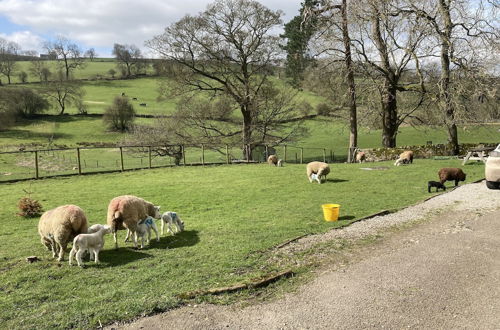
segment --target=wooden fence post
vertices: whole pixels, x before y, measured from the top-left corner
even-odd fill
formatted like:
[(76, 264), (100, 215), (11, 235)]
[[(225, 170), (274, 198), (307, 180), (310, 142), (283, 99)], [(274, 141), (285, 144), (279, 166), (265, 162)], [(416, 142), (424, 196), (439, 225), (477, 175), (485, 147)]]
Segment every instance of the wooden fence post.
[(323, 149), (323, 159), (326, 164), (326, 149)]
[(202, 151), (202, 165), (205, 165), (205, 157), (204, 146), (203, 144), (201, 145)]
[(120, 151), (120, 155), (121, 167), (121, 171), (124, 171), (124, 167), (123, 154), (123, 148), (121, 147), (119, 147)]
[(185, 150), (185, 146), (183, 145), (181, 145), (183, 158), (183, 165), (186, 166), (186, 159)]
[(150, 146), (148, 146), (148, 151), (149, 165), (150, 170), (152, 167), (152, 147)]
[(303, 147), (301, 147), (300, 150), (300, 164), (303, 164)]
[(269, 156), (268, 147), (269, 146), (265, 145), (265, 160), (266, 162)]
[(284, 145), (284, 162), (287, 162), (287, 147), (288, 146)]
[(226, 145), (226, 160), (227, 164), (230, 164), (229, 154), (228, 145)]
[(81, 148), (77, 148), (77, 156), (78, 170), (78, 174), (80, 175), (82, 174), (81, 167), (80, 149)]
[(38, 156), (38, 152), (39, 151), (35, 150), (35, 179), (39, 179), (39, 173)]

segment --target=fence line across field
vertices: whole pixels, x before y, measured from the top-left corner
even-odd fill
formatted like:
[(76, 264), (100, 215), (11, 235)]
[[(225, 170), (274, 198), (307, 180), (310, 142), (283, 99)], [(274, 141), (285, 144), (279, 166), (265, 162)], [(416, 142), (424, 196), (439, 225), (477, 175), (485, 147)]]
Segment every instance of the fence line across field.
[[(200, 144), (202, 145), (165, 145), (161, 146), (147, 145), (101, 146), (92, 147), (88, 146), (73, 148), (58, 148), (14, 151), (0, 152), (0, 182), (12, 182), (35, 179), (64, 176), (105, 173), (176, 166), (188, 166), (234, 164), (239, 163), (257, 163), (266, 162), (269, 155), (275, 154), (285, 162), (301, 164), (313, 160), (334, 161), (334, 152), (328, 148), (306, 147), (287, 145), (275, 147), (264, 145), (253, 146), (252, 161), (247, 153), (244, 157), (242, 149), (228, 145), (219, 146)], [(178, 148), (177, 152), (160, 156), (154, 154), (154, 149)], [(242, 155), (243, 159), (235, 156), (237, 154)], [(309, 152), (309, 156), (305, 157), (305, 151)]]

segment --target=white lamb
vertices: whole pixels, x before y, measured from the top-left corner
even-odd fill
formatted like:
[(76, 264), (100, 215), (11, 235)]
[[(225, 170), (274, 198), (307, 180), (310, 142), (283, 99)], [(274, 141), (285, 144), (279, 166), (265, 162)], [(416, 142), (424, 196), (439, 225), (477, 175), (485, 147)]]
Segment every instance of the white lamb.
[(73, 258), (76, 253), (76, 259), (79, 267), (84, 267), (83, 263), (82, 258), (84, 254), (87, 250), (90, 251), (90, 260), (92, 260), (92, 255), (94, 255), (95, 264), (99, 262), (99, 251), (103, 248), (104, 244), (104, 235), (111, 233), (111, 227), (103, 224), (102, 228), (98, 229), (96, 232), (84, 234), (80, 234), (75, 237), (73, 241), (73, 246), (70, 252), (69, 257), (69, 264), (72, 265)]
[[(184, 223), (180, 217), (178, 216), (176, 212), (168, 211), (161, 216), (161, 235), (165, 234), (164, 233), (164, 225), (167, 224), (167, 232), (171, 232), (174, 236), (176, 233), (182, 232), (184, 229)], [(172, 226), (175, 226), (176, 230), (175, 234), (172, 230)]]
[[(155, 223), (154, 218), (150, 216), (149, 216), (142, 220), (137, 224), (136, 237), (137, 241), (140, 237), (141, 239), (141, 250), (144, 246), (145, 237), (147, 242), (149, 244), (151, 237), (151, 229), (155, 230), (156, 238), (157, 242), (161, 241), (160, 240), (157, 227)], [(127, 235), (127, 239), (128, 237), (130, 232), (128, 230)]]

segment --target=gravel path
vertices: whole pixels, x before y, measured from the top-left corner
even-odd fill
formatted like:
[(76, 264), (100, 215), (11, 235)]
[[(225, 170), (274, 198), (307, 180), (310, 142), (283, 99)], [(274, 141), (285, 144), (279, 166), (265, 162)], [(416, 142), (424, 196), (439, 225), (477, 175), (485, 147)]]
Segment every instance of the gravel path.
[[(389, 215), (377, 217), (320, 235), (309, 236), (283, 247), (289, 252), (296, 252), (323, 241), (340, 238), (355, 240), (384, 231), (384, 240), (372, 248), (360, 251), (348, 265), (327, 267), (312, 281), (303, 286), (296, 292), (270, 302), (258, 303), (250, 307), (205, 305), (184, 307), (150, 317), (142, 318), (130, 324), (108, 327), (118, 329), (352, 329), (378, 328), (457, 329), (500, 329), (500, 191), (488, 190), (483, 183), (468, 184), (424, 202)], [(401, 231), (386, 231), (390, 227), (423, 219), (428, 219)]]

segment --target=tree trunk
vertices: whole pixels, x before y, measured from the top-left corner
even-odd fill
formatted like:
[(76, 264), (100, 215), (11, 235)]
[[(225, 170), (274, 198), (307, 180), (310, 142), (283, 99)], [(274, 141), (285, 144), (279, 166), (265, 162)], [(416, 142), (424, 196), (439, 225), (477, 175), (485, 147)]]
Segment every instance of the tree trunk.
[[(349, 150), (352, 150), (357, 147), (357, 117), (356, 94), (354, 76), (353, 68), (352, 63), (350, 41), (350, 37), (348, 31), (347, 6), (347, 0), (342, 0), (341, 10), (342, 20), (342, 24), (343, 40), (345, 51), (345, 63), (347, 72), (347, 76), (346, 78), (348, 86), (348, 98), (350, 113), (350, 127), (349, 146)], [(354, 162), (354, 156), (350, 151), (348, 154), (348, 162)]]
[(252, 151), (253, 149), (251, 135), (252, 137), (252, 131), (251, 127), (252, 123), (252, 117), (250, 112), (246, 107), (242, 106), (241, 110), (243, 117), (243, 146), (244, 144), (243, 153), (245, 159), (249, 160), (253, 160), (252, 155)]
[(386, 81), (384, 85), (385, 89), (384, 94), (382, 98), (382, 114), (383, 122), (382, 143), (384, 147), (388, 148), (392, 148), (396, 147), (396, 139), (398, 127), (397, 114), (397, 108), (396, 89), (390, 82)]

